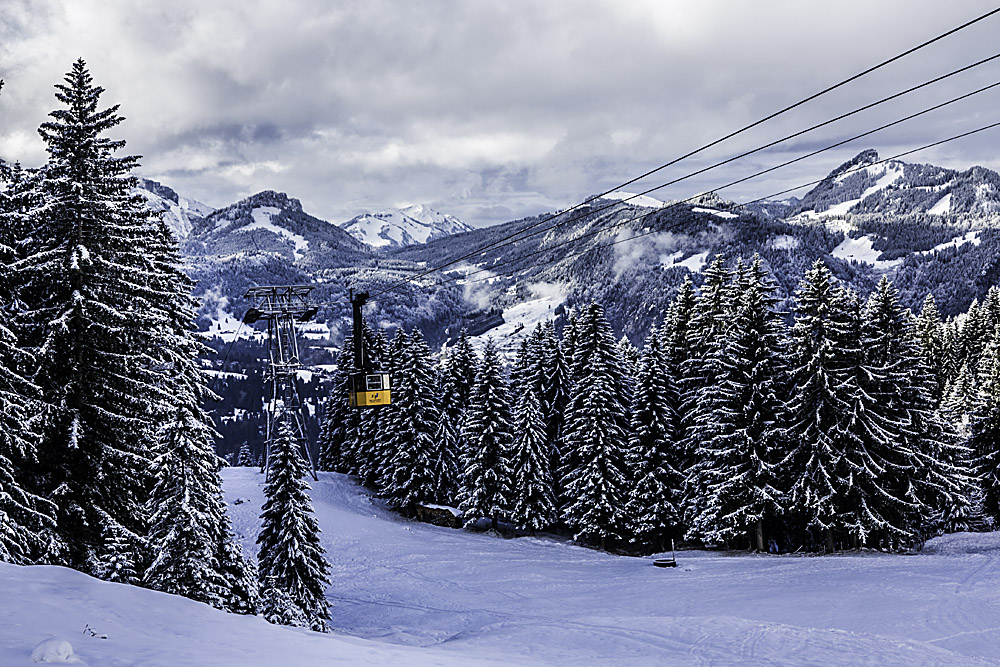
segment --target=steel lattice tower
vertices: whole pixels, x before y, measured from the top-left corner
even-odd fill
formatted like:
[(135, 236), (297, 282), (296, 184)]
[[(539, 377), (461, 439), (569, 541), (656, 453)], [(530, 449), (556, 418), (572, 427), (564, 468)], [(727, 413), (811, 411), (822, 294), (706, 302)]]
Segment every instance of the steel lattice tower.
[(269, 362), (265, 380), (272, 386), (267, 416), (265, 470), (269, 464), (276, 425), (280, 419), (289, 419), (293, 435), (297, 439), (303, 456), (308, 463), (312, 477), (316, 479), (315, 465), (308, 446), (302, 410), (302, 402), (298, 379), (298, 371), (301, 367), (295, 331), (295, 323), (308, 321), (317, 311), (308, 298), (314, 287), (309, 285), (253, 286), (243, 295), (253, 303), (244, 316), (243, 323), (251, 325), (258, 321), (267, 321)]

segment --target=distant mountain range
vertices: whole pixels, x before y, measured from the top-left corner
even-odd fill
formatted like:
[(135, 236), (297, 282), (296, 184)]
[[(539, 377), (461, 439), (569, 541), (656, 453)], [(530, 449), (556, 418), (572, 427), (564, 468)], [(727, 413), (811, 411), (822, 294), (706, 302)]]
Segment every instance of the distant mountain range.
[[(892, 275), (907, 305), (916, 308), (930, 290), (945, 313), (962, 311), (1000, 277), (1000, 175), (981, 166), (962, 171), (896, 161), (878, 164), (878, 153), (869, 149), (837, 168), (805, 196), (742, 206), (708, 193), (691, 202), (666, 204), (647, 196), (628, 200), (631, 194), (618, 191), (547, 224), (536, 216), (478, 230), (423, 205), (363, 215), (338, 225), (305, 213), (299, 200), (268, 190), (216, 211), (153, 181), (143, 180), (143, 193), (182, 240), (182, 250), (204, 300), (206, 320), (218, 321), (220, 309), (238, 317), (243, 309), (242, 294), (250, 284), (315, 283), (317, 300), (335, 303), (350, 289), (390, 284), (532, 226), (521, 238), (450, 269), (453, 281), (440, 284), (441, 276), (398, 287), (369, 308), (379, 325), (421, 326), (432, 345), (453, 338), (462, 325), (508, 335), (592, 298), (604, 303), (614, 326), (637, 343), (661, 316), (685, 274), (700, 282), (700, 270), (719, 252), (729, 257), (761, 255), (787, 299), (809, 264), (822, 257), (839, 277), (864, 295), (884, 272)], [(318, 313), (335, 339), (346, 330), (346, 309), (331, 306)]]

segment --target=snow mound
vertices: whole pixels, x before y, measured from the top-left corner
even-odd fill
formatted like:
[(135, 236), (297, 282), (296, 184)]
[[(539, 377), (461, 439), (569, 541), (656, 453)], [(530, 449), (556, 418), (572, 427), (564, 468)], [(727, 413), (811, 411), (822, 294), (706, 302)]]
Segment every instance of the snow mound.
[(978, 554), (996, 557), (1000, 556), (1000, 532), (978, 533), (960, 532), (934, 538), (928, 541), (922, 550), (923, 554), (950, 555), (965, 555)]
[(52, 638), (41, 641), (34, 649), (31, 654), (31, 660), (36, 663), (86, 664), (79, 657), (74, 654), (73, 648), (70, 642), (64, 639), (58, 638)]

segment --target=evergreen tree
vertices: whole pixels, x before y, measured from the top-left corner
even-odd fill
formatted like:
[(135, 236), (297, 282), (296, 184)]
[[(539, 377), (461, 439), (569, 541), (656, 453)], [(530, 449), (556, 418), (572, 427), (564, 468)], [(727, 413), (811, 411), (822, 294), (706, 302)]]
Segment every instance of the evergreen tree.
[(165, 427), (153, 464), (153, 472), (156, 482), (150, 501), (150, 540), (157, 550), (154, 560), (146, 570), (143, 579), (148, 587), (183, 596), (221, 608), (227, 596), (227, 583), (221, 576), (216, 558), (218, 514), (225, 511), (221, 503), (214, 452), (209, 449), (213, 435), (183, 406), (177, 410), (174, 420)]
[(467, 527), (482, 518), (490, 518), (492, 530), (497, 530), (499, 520), (505, 517), (510, 509), (513, 474), (510, 466), (511, 420), (508, 392), (500, 360), (493, 342), (490, 338), (486, 345), (469, 406), (463, 438), (466, 445), (461, 478), (460, 504)]
[(1000, 335), (994, 334), (994, 339), (983, 358), (976, 404), (971, 416), (969, 445), (974, 457), (975, 471), (982, 489), (982, 503), (986, 516), (992, 520), (994, 526), (1000, 525)]
[(851, 357), (860, 353), (850, 345), (851, 331), (858, 323), (850, 317), (848, 298), (833, 282), (833, 276), (821, 260), (816, 260), (811, 269), (807, 271), (795, 296), (795, 321), (791, 334), (792, 393), (788, 411), (788, 423), (794, 440), (792, 454), (787, 468), (790, 490), (786, 508), (806, 526), (821, 535), (829, 552), (834, 549), (834, 531), (837, 527), (838, 510), (837, 467), (846, 446), (845, 415), (849, 414), (856, 392), (851, 380)]
[(137, 548), (119, 528), (111, 527), (106, 531), (105, 544), (94, 573), (100, 578), (106, 581), (136, 585), (142, 580), (136, 569), (141, 556)]
[[(697, 465), (705, 445), (705, 433), (700, 426), (711, 418), (711, 408), (705, 400), (704, 389), (717, 385), (721, 370), (719, 366), (732, 316), (734, 287), (731, 283), (734, 273), (725, 267), (724, 258), (720, 253), (703, 272), (704, 281), (687, 325), (688, 340), (686, 346), (690, 353), (681, 371), (681, 413), (684, 424), (684, 448), (693, 467)], [(695, 486), (700, 478), (689, 476), (685, 502), (685, 512), (689, 519), (701, 512), (700, 503), (707, 498), (707, 489)]]
[(666, 360), (659, 331), (654, 329), (648, 337), (640, 359), (630, 411), (631, 426), (629, 444), (626, 460), (631, 476), (635, 481), (627, 502), (626, 513), (634, 541), (657, 550), (665, 549), (669, 538), (674, 536), (680, 523), (680, 503), (684, 477), (676, 439), (676, 415), (670, 401), (670, 389), (673, 379), (667, 371)]
[(383, 493), (390, 503), (409, 515), (413, 515), (418, 506), (434, 502), (438, 495), (433, 465), (439, 454), (440, 442), (434, 441), (439, 419), (437, 400), (439, 396), (436, 376), (430, 351), (419, 330), (414, 329), (397, 367), (393, 395), (393, 421), (391, 448), (393, 456), (388, 469), (387, 485)]
[(874, 481), (876, 485), (856, 513), (854, 525), (866, 525), (853, 530), (860, 536), (871, 532), (886, 547), (907, 545), (920, 537), (925, 527), (940, 519), (943, 511), (953, 517), (952, 507), (969, 505), (970, 483), (966, 449), (958, 444), (958, 437), (938, 413), (933, 395), (935, 383), (931, 371), (923, 362), (909, 313), (899, 305), (896, 288), (884, 276), (865, 307), (862, 345), (865, 355), (866, 372), (857, 383), (873, 401), (858, 413), (868, 419), (880, 410), (890, 436), (881, 439), (872, 428), (864, 429), (862, 437), (866, 456), (872, 458), (864, 462), (864, 470), (871, 470), (870, 461), (874, 461), (881, 472)]
[(541, 396), (543, 416), (545, 421), (547, 438), (553, 453), (553, 466), (558, 462), (558, 449), (557, 444), (561, 438), (564, 412), (568, 401), (570, 384), (569, 371), (564, 354), (557, 339), (554, 324), (550, 319), (543, 324), (539, 344), (538, 359), (542, 369), (542, 383)]
[(934, 381), (934, 399), (940, 402), (945, 386), (945, 355), (943, 325), (932, 293), (928, 294), (923, 303), (921, 312), (914, 324), (914, 332), (918, 342), (922, 362), (931, 371)]
[(31, 359), (19, 346), (14, 332), (12, 315), (20, 308), (14, 289), (13, 264), (17, 256), (13, 247), (18, 241), (12, 232), (14, 226), (15, 204), (0, 191), (0, 560), (19, 564), (29, 562), (39, 556), (41, 533), (50, 533), (54, 527), (54, 506), (30, 490), (26, 484), (28, 466), (36, 460), (36, 415), (42, 410), (38, 398), (38, 388), (27, 379)]
[(513, 484), (510, 516), (511, 522), (516, 528), (534, 533), (555, 523), (557, 519), (552, 473), (551, 449), (546, 439), (545, 426), (536, 390), (529, 383), (519, 387), (519, 396), (514, 416), (513, 432), (514, 436), (510, 456), (513, 473)]
[(624, 459), (628, 435), (628, 423), (619, 361), (616, 354), (617, 347), (602, 308), (594, 302), (583, 313), (577, 325), (573, 372), (581, 379), (574, 384), (565, 419), (563, 475), (566, 503), (563, 509), (564, 520), (574, 529), (575, 539), (595, 539), (605, 549), (607, 538), (620, 539), (628, 537), (623, 520), (623, 511), (627, 495)]
[(259, 547), (259, 576), (266, 599), (273, 599), (275, 595), (270, 589), (276, 589), (287, 596), (304, 615), (312, 629), (326, 632), (329, 617), (328, 604), (324, 594), (325, 588), (329, 583), (329, 564), (323, 556), (324, 551), (319, 540), (319, 529), (308, 493), (310, 487), (304, 479), (306, 466), (300, 455), (287, 420), (283, 419), (277, 423), (277, 436), (274, 442), (269, 467), (269, 479), (264, 489), (266, 499), (262, 509), (262, 528), (257, 540)]
[(241, 446), (238, 453), (237, 466), (242, 467), (252, 467), (254, 464), (253, 457), (248, 442), (244, 441)]
[(347, 336), (338, 359), (337, 368), (331, 380), (332, 389), (325, 403), (322, 423), (318, 441), (319, 450), (318, 467), (322, 470), (341, 473), (356, 473), (360, 467), (357, 459), (361, 453), (352, 450), (352, 445), (356, 441), (362, 410), (350, 406), (348, 399), (351, 375), (356, 372), (354, 361), (354, 336)]
[(165, 326), (155, 290), (159, 276), (152, 262), (157, 240), (142, 198), (129, 194), (137, 181), (128, 175), (138, 159), (113, 155), (125, 144), (102, 136), (122, 120), (115, 107), (98, 110), (102, 88), (95, 86), (83, 61), (79, 59), (57, 89), (56, 98), (67, 107), (53, 111), (39, 130), (50, 157), (32, 184), (40, 204), (30, 213), (32, 233), (18, 270), (23, 286), (25, 344), (35, 351), (37, 366), (35, 379), (46, 407), (40, 422), (38, 481), (42, 494), (56, 502), (58, 534), (67, 564), (93, 572), (108, 529), (123, 529), (131, 541), (138, 542), (145, 531), (144, 499), (146, 495), (149, 447), (154, 431), (153, 407), (167, 399), (155, 374), (156, 356), (150, 345)]
[(700, 399), (708, 409), (702, 416), (703, 443), (693, 475), (696, 487), (707, 493), (690, 532), (713, 542), (727, 542), (746, 536), (752, 549), (765, 551), (765, 523), (773, 524), (783, 511), (783, 492), (780, 472), (785, 462), (784, 401), (786, 344), (780, 316), (777, 312), (773, 286), (768, 283), (758, 257), (752, 266), (741, 273), (745, 291), (741, 296), (725, 346), (717, 355), (717, 383), (703, 388)]
[[(177, 245), (171, 232), (161, 221), (153, 225), (151, 241), (154, 291), (150, 304), (158, 312), (162, 326), (153, 333), (151, 359), (161, 393), (168, 398), (153, 408), (153, 418), (161, 426), (155, 449), (157, 459), (152, 466), (153, 490), (149, 505), (151, 543), (159, 549), (145, 575), (148, 585), (197, 599), (237, 613), (250, 613), (255, 609), (257, 592), (252, 570), (234, 536), (223, 498), (219, 469), (223, 462), (215, 453), (216, 432), (211, 416), (203, 409), (206, 400), (219, 400), (208, 388), (199, 362), (208, 349), (196, 339), (193, 331), (197, 302), (191, 295), (195, 283), (183, 273)], [(200, 524), (195, 528), (189, 523), (192, 519)]]

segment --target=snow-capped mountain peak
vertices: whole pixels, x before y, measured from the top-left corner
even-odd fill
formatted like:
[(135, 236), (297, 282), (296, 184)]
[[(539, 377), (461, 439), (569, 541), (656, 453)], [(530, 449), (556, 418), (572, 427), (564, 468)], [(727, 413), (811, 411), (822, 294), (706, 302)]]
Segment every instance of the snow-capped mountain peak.
[(359, 240), (375, 248), (386, 247), (398, 247), (416, 244), (421, 244), (438, 237), (473, 230), (470, 226), (453, 216), (441, 213), (425, 205), (415, 205), (400, 209), (392, 209), (360, 215), (339, 226)]

